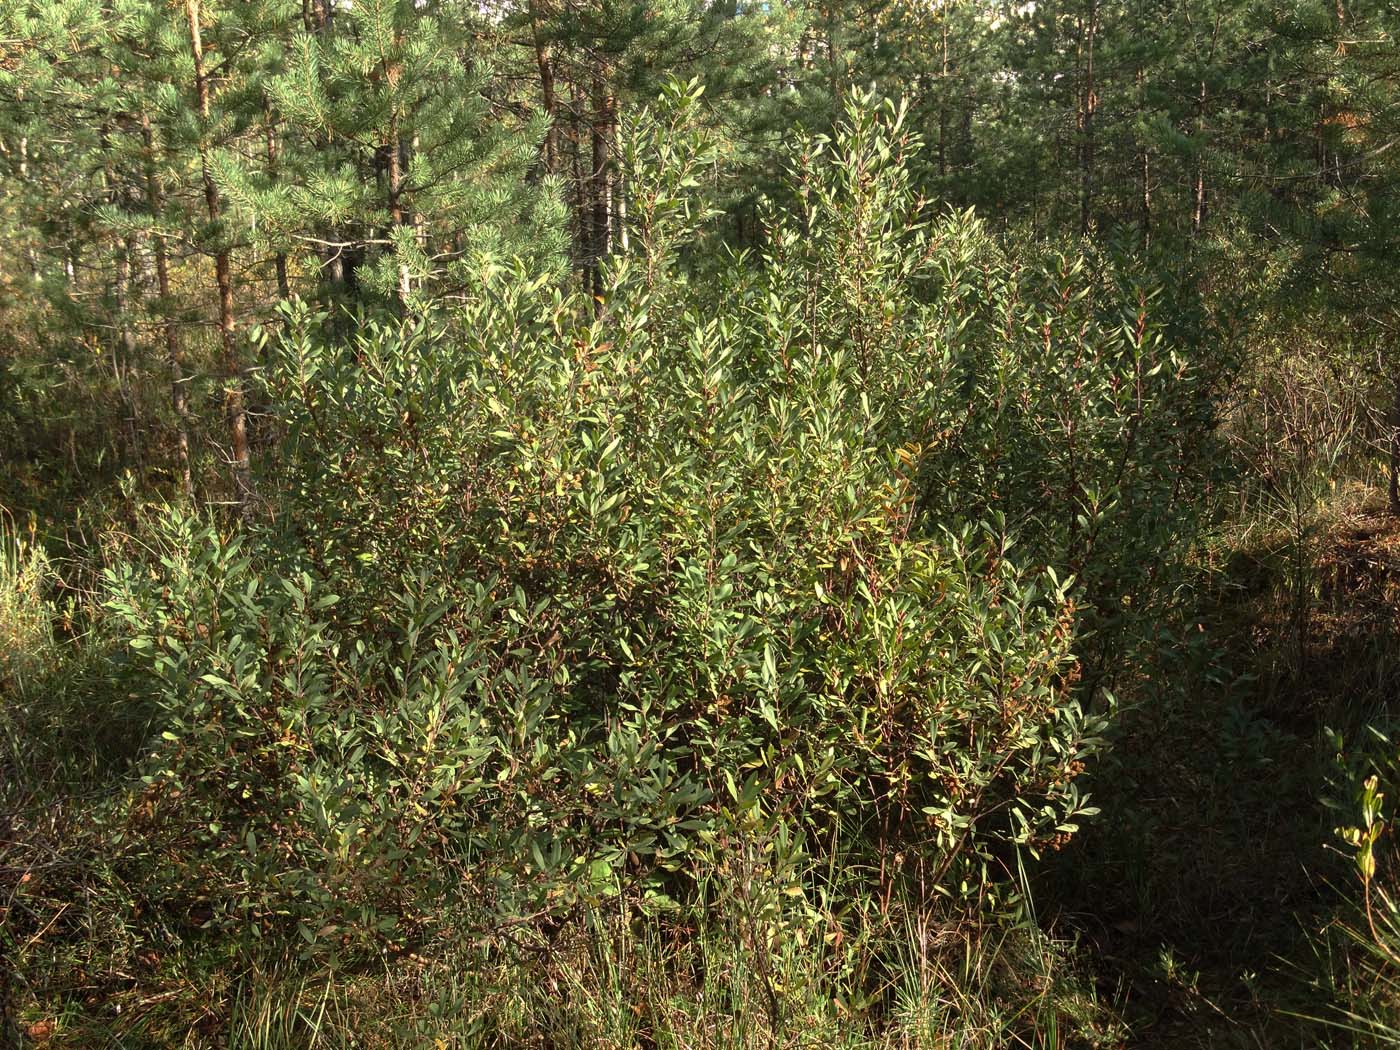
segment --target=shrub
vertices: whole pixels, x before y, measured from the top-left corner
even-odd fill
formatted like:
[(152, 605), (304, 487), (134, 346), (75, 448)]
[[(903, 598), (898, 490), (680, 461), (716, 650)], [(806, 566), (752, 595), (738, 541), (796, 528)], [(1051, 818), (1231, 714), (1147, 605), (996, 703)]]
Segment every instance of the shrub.
[[(857, 97), (836, 140), (816, 140), (793, 164), (802, 212), (772, 228), (767, 249), (711, 276), (687, 278), (677, 254), (706, 211), (677, 204), (694, 183), (681, 163), (664, 179), (637, 175), (646, 254), (614, 265), (602, 303), (586, 303), (518, 273), (449, 315), (368, 321), (346, 339), (304, 307), (291, 307), (271, 350), (270, 395), (288, 435), (264, 522), (229, 533), (208, 521), (172, 516), (157, 565), (112, 571), (108, 582), (162, 722), (133, 811), (160, 872), (213, 915), (252, 934), (292, 926), (318, 948), (368, 941), (408, 946), (450, 927), (500, 934), (618, 896), (661, 909), (694, 894), (698, 877), (730, 879), (722, 907), (766, 923), (803, 920), (841, 893), (915, 892), (958, 901), (1007, 902), (1017, 855), (1056, 847), (1091, 810), (1076, 784), (1102, 723), (1082, 712), (1072, 645), (1081, 604), (1142, 577), (1141, 552), (1172, 529), (1168, 496), (1184, 453), (1190, 375), (1150, 323), (1151, 295), (1080, 259), (1036, 253), (1014, 263), (969, 214), (927, 220), (904, 167), (916, 143), (897, 108)], [(629, 139), (685, 135), (696, 91), (673, 89), (670, 116), (645, 115)]]

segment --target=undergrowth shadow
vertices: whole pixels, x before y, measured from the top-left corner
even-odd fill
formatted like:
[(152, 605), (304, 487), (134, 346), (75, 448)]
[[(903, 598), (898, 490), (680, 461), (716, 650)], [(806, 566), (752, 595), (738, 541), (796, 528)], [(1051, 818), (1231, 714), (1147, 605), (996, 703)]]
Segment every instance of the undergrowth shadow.
[(1221, 553), (1203, 572), (1195, 629), (1209, 641), (1194, 658), (1185, 646), (1165, 671), (1163, 687), (1122, 713), (1111, 758), (1092, 779), (1103, 813), (1054, 864), (1047, 885), (1060, 924), (1083, 934), (1098, 956), (1104, 983), (1121, 985), (1129, 1021), (1143, 1046), (1317, 1047), (1333, 1035), (1329, 1028), (1299, 1018), (1325, 1016), (1333, 1004), (1319, 1003), (1318, 942), (1354, 901), (1346, 862), (1331, 845), (1337, 816), (1330, 804), (1337, 764), (1330, 730), (1349, 740), (1395, 717), (1400, 686), (1400, 525), (1373, 503), (1335, 515), (1318, 539), (1304, 591), (1293, 584), (1295, 553), (1286, 538), (1271, 535)]

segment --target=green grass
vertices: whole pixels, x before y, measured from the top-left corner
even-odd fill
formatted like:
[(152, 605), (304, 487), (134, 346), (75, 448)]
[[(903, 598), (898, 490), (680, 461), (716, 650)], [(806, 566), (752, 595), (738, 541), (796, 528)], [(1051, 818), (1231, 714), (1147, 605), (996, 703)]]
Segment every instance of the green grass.
[(803, 1047), (884, 1050), (899, 1048), (1108, 1047), (1121, 1045), (1125, 1033), (1105, 1004), (1068, 976), (1066, 948), (1027, 930), (943, 930), (934, 956), (904, 957), (911, 967), (875, 996), (862, 998), (831, 972), (837, 953), (777, 945), (762, 963), (715, 927), (686, 932), (652, 921), (626, 923), (616, 918), (561, 931), (549, 950), (522, 954), (461, 946), (425, 958), (393, 960), (375, 972), (322, 969), (289, 958), (251, 963), (242, 970), (211, 968), (197, 954), (106, 1000), (48, 1012), (35, 1008), (21, 1012), (21, 1028), (39, 1030), (50, 1047), (125, 1046), (225, 1047), (252, 1050), (331, 1047), (398, 1048), (428, 1047), (657, 1048), (708, 1050), (768, 1050)]
[(33, 531), (22, 531), (7, 512), (0, 508), (0, 695), (13, 697), (31, 689), (59, 663), (46, 587), (51, 577), (51, 568), (43, 550), (34, 543)]

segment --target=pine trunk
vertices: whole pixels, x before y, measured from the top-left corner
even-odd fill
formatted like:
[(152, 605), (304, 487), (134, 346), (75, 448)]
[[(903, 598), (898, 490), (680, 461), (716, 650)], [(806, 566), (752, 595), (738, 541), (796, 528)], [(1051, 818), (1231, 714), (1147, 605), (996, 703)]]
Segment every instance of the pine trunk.
[(592, 209), (591, 236), (591, 264), (595, 307), (601, 307), (601, 266), (610, 249), (611, 218), (609, 205), (611, 168), (610, 145), (615, 99), (605, 91), (603, 77), (595, 77), (593, 88), (594, 97), (593, 116), (591, 128), (592, 170), (590, 194)]
[[(388, 202), (392, 226), (396, 232), (405, 225), (405, 213), (402, 200), (403, 186), (401, 143), (398, 113), (393, 111), (390, 118), (388, 150)], [(411, 293), (410, 271), (407, 263), (403, 258), (401, 249), (396, 245), (390, 248), (398, 256), (396, 293), (400, 310), (407, 310)], [(397, 75), (391, 72), (391, 84)]]
[(183, 358), (177, 326), (172, 314), (168, 257), (165, 236), (159, 232), (163, 201), (155, 174), (155, 158), (154, 137), (148, 117), (143, 113), (141, 120), (143, 142), (146, 156), (145, 187), (148, 208), (153, 219), (152, 243), (166, 352), (167, 368), (170, 376), (172, 406), (176, 419), (177, 465), (183, 495), (188, 501), (193, 499), (190, 441), (190, 425), (183, 370)]
[[(1152, 219), (1151, 206), (1151, 179), (1150, 150), (1146, 142), (1142, 142), (1139, 154), (1139, 179), (1140, 183), (1139, 218), (1141, 239), (1144, 248), (1150, 247)], [(1143, 92), (1145, 73), (1140, 68), (1136, 75), (1138, 112), (1140, 116), (1144, 113), (1143, 100)]]
[(556, 98), (554, 60), (551, 46), (545, 41), (542, 26), (543, 16), (538, 3), (532, 2), (530, 6), (534, 49), (539, 74), (542, 104), (548, 123), (543, 145), (545, 174), (555, 174), (558, 169), (558, 135), (556, 125)]
[(584, 178), (581, 143), (582, 103), (576, 84), (572, 89), (570, 116), (569, 150), (570, 168), (573, 186), (574, 208), (573, 212), (575, 257), (579, 266), (584, 292), (590, 297), (594, 294), (592, 257), (591, 217), (588, 199), (588, 181)]
[(1400, 365), (1396, 365), (1398, 370), (1394, 381), (1389, 448), (1389, 507), (1392, 514), (1400, 515)]
[(1088, 14), (1082, 25), (1083, 43), (1083, 81), (1081, 111), (1080, 177), (1080, 232), (1087, 235), (1092, 225), (1095, 186), (1097, 97), (1094, 62), (1099, 13), (1097, 0), (1090, 0)]
[(194, 70), (194, 84), (202, 127), (199, 147), (201, 174), (208, 217), (217, 241), (214, 254), (223, 373), (226, 385), (225, 405), (231, 441), (231, 453), (236, 501), (245, 517), (251, 512), (252, 491), (247, 416), (243, 392), (244, 379), (242, 363), (237, 348), (230, 252), (221, 230), (222, 204), (220, 193), (211, 171), (207, 136), (211, 113), (209, 81), (205, 65), (200, 23), (200, 0), (185, 0)]
[(131, 292), (133, 284), (131, 259), (133, 246), (128, 238), (117, 249), (114, 279), (114, 300), (118, 338), (112, 354), (114, 376), (125, 413), (124, 425), (130, 455), (139, 468), (143, 460), (138, 428), (140, 412), (131, 378), (137, 356), (137, 340), (131, 324)]
[[(1207, 203), (1205, 137), (1208, 88), (1206, 80), (1202, 77), (1198, 85), (1196, 121), (1197, 153), (1192, 190), (1192, 208), (1191, 231), (1193, 239), (1200, 235), (1206, 215)], [(1208, 67), (1213, 66), (1218, 46), (1222, 15), (1217, 12), (1207, 63)]]
[(947, 142), (949, 126), (948, 103), (949, 50), (948, 41), (947, 10), (942, 12), (941, 39), (942, 50), (941, 72), (939, 86), (939, 126), (937, 155), (938, 159), (938, 170), (940, 178), (945, 178), (947, 174)]
[[(269, 100), (264, 96), (263, 109), (266, 137), (266, 153), (269, 179), (274, 182), (278, 181), (279, 152), (273, 115)], [(289, 285), (286, 254), (278, 249), (273, 257), (275, 275), (279, 299), (288, 300), (291, 294)]]
[(1206, 197), (1203, 144), (1205, 128), (1204, 113), (1207, 96), (1207, 86), (1204, 80), (1199, 85), (1196, 126), (1197, 138), (1197, 155), (1192, 185), (1192, 202), (1191, 231), (1193, 238), (1199, 236), (1204, 221)]

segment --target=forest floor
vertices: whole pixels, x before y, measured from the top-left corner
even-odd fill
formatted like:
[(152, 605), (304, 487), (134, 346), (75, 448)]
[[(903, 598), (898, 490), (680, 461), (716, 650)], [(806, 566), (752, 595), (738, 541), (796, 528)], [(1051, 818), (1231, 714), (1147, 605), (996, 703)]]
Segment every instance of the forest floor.
[(1400, 525), (1373, 492), (1345, 503), (1303, 540), (1312, 548), (1307, 567), (1295, 573), (1294, 537), (1258, 536), (1224, 549), (1198, 627), (1210, 639), (1211, 659), (1181, 702), (1162, 701), (1126, 712), (1104, 788), (1096, 792), (1106, 810), (1064, 859), (1056, 879), (1062, 927), (1074, 931), (1096, 963), (1101, 993), (1122, 1003), (1133, 1046), (1152, 1048), (1241, 1047), (1311, 1047), (1341, 1031), (1308, 1019), (1338, 1019), (1333, 996), (1341, 965), (1328, 949), (1356, 898), (1353, 873), (1335, 846), (1340, 815), (1330, 804), (1339, 767), (1334, 732), (1350, 747), (1364, 738), (1367, 724), (1393, 724), (1400, 711)]
[[(1351, 1045), (1338, 1022), (1338, 986), (1349, 978), (1341, 925), (1355, 920), (1355, 877), (1336, 845), (1337, 736), (1354, 749), (1369, 726), (1400, 722), (1400, 526), (1374, 491), (1346, 493), (1302, 535), (1257, 529), (1225, 537), (1210, 550), (1194, 596), (1200, 642), (1173, 663), (1164, 687), (1120, 714), (1115, 745), (1091, 788), (1104, 811), (1046, 873), (1035, 903), (1054, 934), (1078, 942), (1071, 986), (1087, 971), (1093, 983), (1069, 990), (1104, 1014), (1081, 1030), (1104, 1033), (1099, 1041), (1085, 1042), (1038, 1030), (1007, 1046), (1282, 1050)], [(220, 1043), (216, 1032), (232, 1023), (231, 1004), (252, 985), (206, 944), (188, 960), (135, 953), (140, 966), (91, 996), (66, 995), (68, 1015), (48, 1013), (53, 1003), (28, 1003), (16, 1019), (24, 1047), (182, 1046), (170, 1033), (184, 1032), (184, 1045), (309, 1046), (293, 1025), (283, 1041), (247, 1038)], [(422, 960), (424, 973), (365, 980), (336, 989), (345, 1004), (336, 1029), (356, 1033), (405, 1005), (404, 987), (428, 986), (450, 960)], [(599, 1007), (628, 1008), (654, 999), (654, 975), (630, 959), (602, 967), (616, 982), (593, 989)], [(296, 977), (257, 1001), (297, 1005), (314, 987)], [(706, 1016), (730, 1008), (678, 990), (678, 1010)], [(703, 1045), (760, 1045), (740, 1031)], [(505, 1035), (490, 1045), (605, 1045), (595, 1042), (514, 1043)], [(353, 1045), (432, 1046), (432, 1042), (366, 1042)], [(543, 970), (571, 973), (569, 960), (555, 960)], [(79, 935), (70, 946), (78, 962), (88, 953)]]

